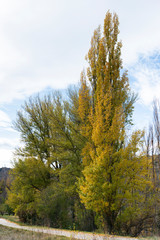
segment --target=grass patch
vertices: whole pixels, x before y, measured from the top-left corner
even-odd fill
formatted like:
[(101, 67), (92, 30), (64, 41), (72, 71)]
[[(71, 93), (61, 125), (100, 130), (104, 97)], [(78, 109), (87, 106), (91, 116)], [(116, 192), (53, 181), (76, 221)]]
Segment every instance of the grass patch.
[(160, 240), (160, 236), (150, 236), (148, 237), (140, 237), (139, 240)]
[(15, 223), (22, 224), (20, 221), (18, 216), (12, 215), (0, 215), (0, 218), (3, 218), (7, 220), (11, 221)]
[(66, 237), (60, 236), (50, 235), (48, 234), (32, 232), (24, 230), (22, 230), (6, 227), (0, 225), (0, 240), (32, 240), (69, 240), (71, 239)]

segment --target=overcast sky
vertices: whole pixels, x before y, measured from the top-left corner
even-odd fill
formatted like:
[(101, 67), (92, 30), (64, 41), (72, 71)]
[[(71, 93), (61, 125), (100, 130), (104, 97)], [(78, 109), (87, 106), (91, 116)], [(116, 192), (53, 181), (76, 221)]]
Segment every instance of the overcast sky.
[(83, 69), (85, 65), (85, 56), (89, 49), (91, 37), (95, 28), (103, 24), (106, 12), (109, 10), (118, 14), (120, 23), (120, 38), (123, 42), (122, 55), (124, 68), (128, 70), (132, 89), (139, 94), (139, 99), (135, 106), (134, 118), (135, 128), (140, 128), (147, 127), (152, 118), (152, 102), (155, 97), (160, 98), (160, 28), (160, 0), (62, 0), (0, 0), (0, 167), (10, 167), (14, 148), (19, 144), (19, 135), (12, 127), (12, 123), (16, 118), (16, 112), (28, 97), (33, 94), (40, 92), (46, 92), (52, 89), (65, 89), (68, 85), (78, 83), (80, 77), (80, 73)]

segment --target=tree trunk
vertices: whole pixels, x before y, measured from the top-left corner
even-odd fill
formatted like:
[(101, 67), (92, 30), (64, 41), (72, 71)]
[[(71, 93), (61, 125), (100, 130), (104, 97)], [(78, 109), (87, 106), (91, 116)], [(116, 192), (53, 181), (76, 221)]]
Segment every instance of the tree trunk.
[(104, 214), (103, 218), (104, 226), (104, 233), (109, 233), (109, 234), (113, 233), (114, 226), (114, 222), (111, 215), (107, 214)]

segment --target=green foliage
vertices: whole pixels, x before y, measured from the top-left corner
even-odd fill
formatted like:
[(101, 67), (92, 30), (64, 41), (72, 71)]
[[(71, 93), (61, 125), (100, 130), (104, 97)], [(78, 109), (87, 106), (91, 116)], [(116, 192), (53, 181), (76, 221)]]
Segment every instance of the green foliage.
[(70, 210), (71, 206), (68, 197), (58, 184), (58, 187), (53, 184), (49, 186), (42, 192), (41, 193), (37, 199), (37, 204), (36, 204), (39, 217), (44, 220), (44, 224), (48, 226), (50, 226), (58, 228), (69, 228), (72, 224), (72, 216), (70, 216), (71, 211)]
[(29, 157), (31, 158), (25, 158), (25, 160), (23, 160), (19, 159), (16, 163), (15, 161), (15, 166), (11, 173), (13, 178), (12, 187), (11, 185), (11, 190), (9, 193), (8, 199), (7, 203), (14, 209), (15, 213), (19, 216), (21, 220), (25, 222), (29, 221), (33, 222), (33, 220), (36, 216), (35, 207), (35, 200), (37, 196), (38, 193), (48, 185), (50, 180), (49, 175), (50, 175), (48, 169), (44, 163), (40, 160), (33, 158)]
[[(50, 226), (65, 228), (72, 228), (76, 221), (75, 211), (74, 207), (76, 202), (80, 202), (76, 187), (77, 179), (81, 173), (81, 149), (84, 144), (84, 140), (80, 132), (78, 124), (80, 120), (79, 118), (77, 105), (78, 103), (78, 94), (76, 89), (69, 89), (69, 101), (62, 101), (62, 98), (59, 93), (55, 93), (51, 96), (46, 97), (42, 100), (38, 97), (30, 99), (29, 102), (24, 104), (23, 111), (18, 113), (18, 118), (15, 124), (16, 128), (20, 131), (24, 146), (16, 151), (14, 166), (11, 175), (13, 180), (11, 185), (7, 202), (23, 222), (43, 224)], [(86, 223), (85, 229), (87, 229), (87, 225)]]

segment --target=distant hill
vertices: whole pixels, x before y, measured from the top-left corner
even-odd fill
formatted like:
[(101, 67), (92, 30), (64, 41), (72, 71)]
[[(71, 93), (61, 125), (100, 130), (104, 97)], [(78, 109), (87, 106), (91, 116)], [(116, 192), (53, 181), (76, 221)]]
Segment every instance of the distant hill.
[(8, 189), (10, 184), (8, 183), (10, 182), (9, 179), (9, 174), (10, 168), (9, 168), (4, 167), (0, 168), (0, 204), (4, 202), (7, 196), (7, 187)]
[(9, 168), (4, 167), (0, 168), (0, 181), (3, 180), (7, 180), (9, 172), (11, 169)]

